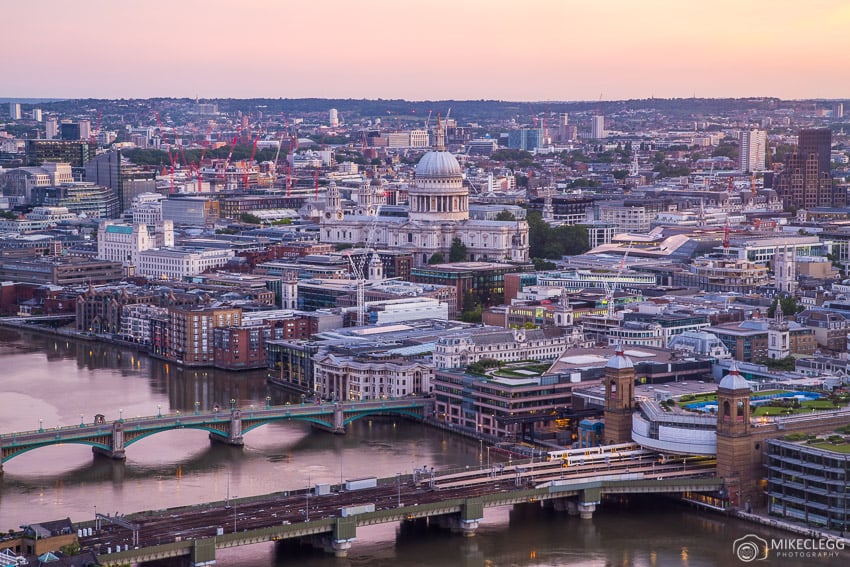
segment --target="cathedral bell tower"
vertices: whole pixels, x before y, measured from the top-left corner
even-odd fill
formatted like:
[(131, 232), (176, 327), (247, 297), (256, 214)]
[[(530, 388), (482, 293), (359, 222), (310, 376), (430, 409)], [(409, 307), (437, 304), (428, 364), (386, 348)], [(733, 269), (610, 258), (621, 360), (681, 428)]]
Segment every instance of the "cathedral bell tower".
[(617, 348), (615, 354), (608, 362), (604, 370), (605, 399), (604, 424), (604, 436), (605, 444), (612, 444), (632, 442), (632, 415), (634, 411), (635, 371), (632, 361), (625, 354), (621, 343)]

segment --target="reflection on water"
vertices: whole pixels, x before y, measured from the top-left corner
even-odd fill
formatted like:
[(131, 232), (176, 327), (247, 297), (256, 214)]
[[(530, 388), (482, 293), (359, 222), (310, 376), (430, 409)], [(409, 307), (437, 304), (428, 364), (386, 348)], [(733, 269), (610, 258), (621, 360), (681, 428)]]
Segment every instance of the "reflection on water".
[[(8, 461), (0, 485), (0, 532), (30, 522), (69, 517), (76, 521), (93, 518), (94, 510), (125, 513), (218, 500), (301, 488), (313, 483), (376, 475), (391, 476), (425, 464), (439, 468), (478, 464), (484, 458), (478, 444), (402, 420), (364, 420), (353, 423), (344, 437), (316, 431), (303, 423), (275, 423), (247, 432), (243, 449), (210, 443), (204, 431), (176, 430), (154, 435), (128, 446), (126, 463), (93, 456), (87, 445), (64, 445), (35, 450)], [(349, 559), (339, 561), (320, 552), (291, 545), (266, 544), (218, 551), (218, 565), (381, 566), (385, 567), (543, 565), (689, 567), (732, 565), (731, 541), (749, 532), (769, 536), (772, 532), (719, 516), (706, 515), (656, 501), (632, 500), (620, 507), (605, 505), (590, 522), (530, 505), (488, 510), (477, 536), (468, 540), (425, 525), (390, 524), (360, 528)], [(231, 373), (209, 369), (182, 369), (127, 349), (0, 329), (0, 433), (36, 429), (40, 418), (46, 427), (74, 424), (101, 412), (112, 418), (155, 414), (159, 405), (163, 412), (205, 410), (217, 404), (228, 408), (230, 398), (244, 406), (286, 402), (285, 394), (266, 388), (265, 372)], [(818, 560), (817, 565), (846, 565), (846, 557), (836, 560)], [(791, 567), (813, 564), (784, 558), (780, 565)]]

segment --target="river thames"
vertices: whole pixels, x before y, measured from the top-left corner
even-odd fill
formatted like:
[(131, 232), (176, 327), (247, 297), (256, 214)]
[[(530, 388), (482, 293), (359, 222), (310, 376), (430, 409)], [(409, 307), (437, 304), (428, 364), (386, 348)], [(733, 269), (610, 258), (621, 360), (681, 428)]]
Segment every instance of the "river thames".
[[(155, 435), (128, 446), (126, 463), (94, 456), (87, 445), (65, 445), (37, 449), (6, 462), (0, 488), (0, 530), (16, 529), (22, 524), (70, 517), (72, 521), (92, 520), (94, 513), (128, 513), (303, 488), (311, 484), (370, 476), (392, 476), (425, 465), (437, 468), (477, 465), (489, 458), (478, 443), (405, 420), (380, 419), (355, 422), (344, 436), (313, 430), (306, 424), (283, 423), (264, 426), (246, 434), (244, 449), (210, 443), (205, 432), (184, 429)], [(489, 509), (475, 538), (466, 539), (435, 530), (401, 531), (396, 524), (360, 528), (349, 558), (342, 560), (317, 552), (298, 552), (268, 544), (218, 551), (218, 565), (270, 566), (275, 565), (326, 566), (345, 564), (411, 567), (428, 565), (489, 566), (509, 565), (722, 566), (739, 564), (732, 552), (732, 541), (750, 533), (767, 538), (790, 537), (785, 533), (716, 515), (695, 511), (667, 501), (644, 501), (603, 505), (589, 522), (532, 506)], [(266, 372), (229, 373), (210, 369), (185, 370), (123, 348), (0, 328), (0, 434), (90, 422), (98, 412), (110, 419), (229, 406), (231, 398), (243, 407), (285, 403), (290, 397), (265, 385)], [(759, 565), (847, 565), (847, 556), (802, 558), (772, 557)]]

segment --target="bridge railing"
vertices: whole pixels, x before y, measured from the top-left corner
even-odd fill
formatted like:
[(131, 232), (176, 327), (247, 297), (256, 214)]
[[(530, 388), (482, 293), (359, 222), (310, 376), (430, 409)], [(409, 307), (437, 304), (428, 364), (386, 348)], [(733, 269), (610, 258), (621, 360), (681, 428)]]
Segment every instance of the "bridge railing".
[[(39, 437), (47, 433), (56, 434), (99, 431), (110, 433), (114, 422), (122, 422), (126, 428), (150, 424), (159, 420), (170, 421), (180, 421), (189, 424), (230, 421), (231, 408), (224, 408), (218, 411), (195, 412), (190, 410), (185, 412), (177, 411), (146, 416), (124, 417), (102, 423), (84, 422), (74, 425), (64, 425), (0, 434), (0, 440), (15, 439), (22, 437)], [(257, 407), (237, 407), (242, 413), (242, 418), (267, 418), (271, 416), (293, 416), (317, 414), (327, 415), (334, 411), (336, 404), (325, 403), (321, 404), (296, 404), (272, 406), (268, 407), (261, 405)], [(422, 408), (427, 405), (427, 400), (415, 399), (399, 399), (397, 400), (379, 400), (363, 402), (347, 402), (341, 404), (343, 411), (369, 411), (377, 409), (393, 409)]]

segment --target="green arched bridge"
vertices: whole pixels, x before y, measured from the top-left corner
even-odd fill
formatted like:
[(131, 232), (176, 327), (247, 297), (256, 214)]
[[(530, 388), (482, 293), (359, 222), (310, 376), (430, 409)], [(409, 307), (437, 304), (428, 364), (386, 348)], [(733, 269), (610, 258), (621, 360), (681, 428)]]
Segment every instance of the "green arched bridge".
[(381, 415), (396, 415), (421, 420), (433, 412), (432, 401), (427, 398), (340, 403), (311, 404), (239, 408), (221, 411), (167, 414), (61, 427), (0, 435), (0, 449), (2, 449), (1, 472), (3, 463), (23, 453), (46, 446), (62, 444), (81, 444), (91, 446), (95, 452), (117, 459), (124, 459), (126, 447), (144, 438), (160, 432), (178, 429), (198, 429), (207, 431), (211, 440), (233, 445), (243, 445), (243, 434), (261, 426), (278, 421), (305, 421), (335, 433), (344, 433), (346, 425), (363, 417)]

